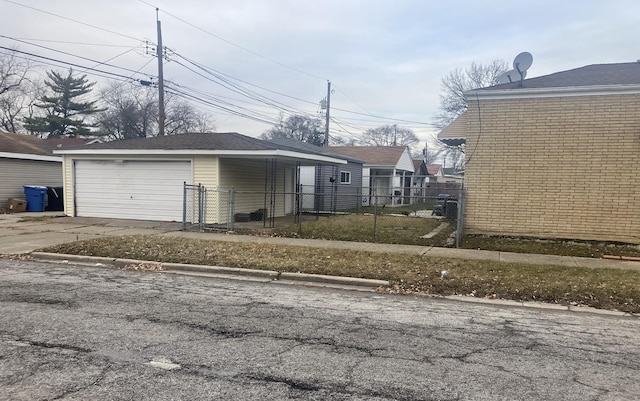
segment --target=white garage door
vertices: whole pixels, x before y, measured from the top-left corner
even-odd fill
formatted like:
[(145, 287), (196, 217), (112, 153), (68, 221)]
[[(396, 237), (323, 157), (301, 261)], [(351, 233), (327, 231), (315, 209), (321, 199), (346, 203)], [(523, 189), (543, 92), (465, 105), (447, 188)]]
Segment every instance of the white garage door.
[(183, 182), (191, 183), (191, 161), (151, 161), (77, 160), (75, 164), (75, 193), (76, 215), (82, 217), (96, 217), (167, 221), (182, 221)]

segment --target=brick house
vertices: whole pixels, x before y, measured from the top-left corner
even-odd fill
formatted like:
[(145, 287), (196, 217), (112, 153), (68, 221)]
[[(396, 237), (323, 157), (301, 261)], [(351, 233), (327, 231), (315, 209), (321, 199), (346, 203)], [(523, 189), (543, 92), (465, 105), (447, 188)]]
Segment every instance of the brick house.
[(481, 234), (611, 241), (639, 244), (640, 237), (640, 62), (592, 65), (517, 82), (467, 92), (468, 110), (438, 137), (443, 141), (459, 142), (462, 137), (466, 142), (466, 161), (464, 187), (467, 192), (465, 212), (465, 234)]

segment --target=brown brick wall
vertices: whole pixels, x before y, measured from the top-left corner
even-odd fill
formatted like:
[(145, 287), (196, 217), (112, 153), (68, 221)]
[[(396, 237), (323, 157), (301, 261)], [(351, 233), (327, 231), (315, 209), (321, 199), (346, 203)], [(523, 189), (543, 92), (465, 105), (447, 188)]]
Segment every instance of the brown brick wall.
[(467, 122), (467, 162), (465, 176), (467, 195), (465, 214), (465, 233), (614, 241), (640, 243), (640, 95), (595, 95), (585, 96), (529, 99), (491, 100), (480, 100), (480, 117), (477, 100), (470, 101)]

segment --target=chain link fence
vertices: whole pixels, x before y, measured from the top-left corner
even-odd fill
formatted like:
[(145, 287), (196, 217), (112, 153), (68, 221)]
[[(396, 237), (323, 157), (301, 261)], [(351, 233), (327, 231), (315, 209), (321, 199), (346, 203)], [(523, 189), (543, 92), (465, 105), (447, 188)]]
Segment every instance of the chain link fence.
[(233, 189), (212, 189), (199, 185), (189, 185), (184, 183), (183, 229), (258, 232), (282, 229), (285, 234), (295, 234), (299, 236), (326, 237), (318, 229), (322, 230), (322, 222), (331, 219), (335, 224), (323, 227), (327, 230), (339, 230), (343, 233), (332, 232), (330, 237), (346, 239), (357, 236), (362, 240), (376, 242), (396, 242), (414, 230), (416, 235), (420, 237), (429, 233), (420, 232), (420, 225), (407, 219), (403, 220), (398, 218), (445, 219), (456, 225), (455, 245), (461, 244), (464, 224), (464, 192), (461, 188), (443, 192), (438, 188), (425, 189), (403, 188), (380, 196), (375, 189), (364, 192), (361, 188), (346, 190), (337, 186), (317, 187), (300, 185), (296, 192), (254, 191), (237, 191)]

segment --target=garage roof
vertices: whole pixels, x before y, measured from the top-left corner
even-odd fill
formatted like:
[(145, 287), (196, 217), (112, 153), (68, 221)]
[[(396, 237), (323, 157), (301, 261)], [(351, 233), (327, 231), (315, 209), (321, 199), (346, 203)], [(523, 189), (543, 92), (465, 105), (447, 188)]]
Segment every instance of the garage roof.
[(303, 149), (275, 143), (246, 136), (238, 133), (230, 132), (226, 133), (189, 133), (177, 135), (130, 139), (84, 145), (80, 147), (70, 147), (54, 151), (55, 154), (70, 155), (133, 155), (137, 154), (152, 155), (220, 155), (232, 157), (276, 157), (311, 160), (340, 164), (347, 164), (346, 160), (322, 154), (311, 149)]

